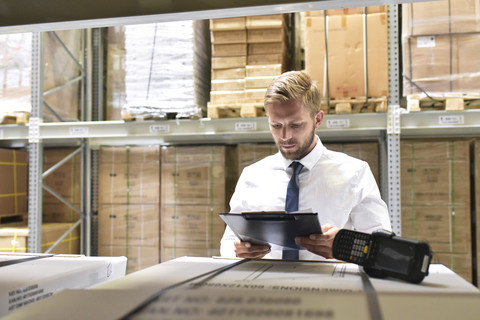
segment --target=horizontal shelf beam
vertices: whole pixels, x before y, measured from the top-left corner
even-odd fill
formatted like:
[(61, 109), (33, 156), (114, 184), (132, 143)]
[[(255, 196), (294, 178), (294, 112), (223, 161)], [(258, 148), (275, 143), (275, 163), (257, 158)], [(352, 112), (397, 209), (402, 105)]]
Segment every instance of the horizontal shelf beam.
[(0, 0), (0, 33), (8, 33), (42, 31), (50, 31), (72, 29), (94, 28), (121, 25), (186, 20), (199, 20), (217, 18), (295, 12), (377, 5), (386, 5), (422, 1), (426, 0), (361, 0), (328, 0), (306, 1), (301, 2), (290, 0), (218, 0), (200, 1), (180, 0), (172, 1), (160, 0), (156, 1), (118, 0), (114, 2), (107, 0), (59, 0)]

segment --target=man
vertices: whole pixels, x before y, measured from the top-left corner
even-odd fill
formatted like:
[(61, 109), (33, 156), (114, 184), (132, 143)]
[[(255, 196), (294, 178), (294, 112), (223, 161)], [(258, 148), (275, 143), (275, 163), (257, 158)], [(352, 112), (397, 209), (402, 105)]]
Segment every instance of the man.
[[(292, 71), (280, 75), (267, 90), (264, 103), (271, 133), (279, 150), (277, 154), (265, 158), (245, 168), (240, 177), (230, 203), (232, 214), (251, 211), (284, 211), (287, 189), (293, 170), (290, 166), (294, 160), (300, 162), (303, 167), (298, 175), (299, 191), (298, 211), (306, 211), (317, 212), (322, 228), (322, 234), (313, 234), (308, 237), (296, 237), (296, 243), (306, 249), (299, 252), (298, 259), (319, 259), (332, 258), (332, 246), (334, 238), (340, 228), (348, 228), (369, 233), (379, 229), (391, 229), (387, 206), (382, 199), (372, 173), (367, 163), (338, 152), (328, 151), (314, 132), (320, 127), (324, 115), (320, 107), (320, 91), (305, 72)], [(228, 257), (281, 259), (284, 247), (275, 245), (267, 246), (241, 242), (228, 226), (221, 241), (221, 255)]]

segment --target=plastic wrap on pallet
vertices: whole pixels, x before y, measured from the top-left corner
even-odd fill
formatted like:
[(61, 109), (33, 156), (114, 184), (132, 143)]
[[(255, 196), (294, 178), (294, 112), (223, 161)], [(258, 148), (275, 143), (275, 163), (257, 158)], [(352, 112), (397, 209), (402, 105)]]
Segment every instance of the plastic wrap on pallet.
[(206, 106), (209, 88), (207, 79), (210, 72), (208, 25), (208, 21), (182, 21), (165, 23), (134, 25), (114, 28), (110, 28), (108, 32), (107, 85), (107, 120), (113, 120), (122, 118), (127, 120), (134, 119), (159, 119), (166, 118), (165, 114), (174, 113), (184, 117), (201, 116), (202, 109)]
[(404, 95), (421, 94), (432, 94), (436, 96), (442, 96), (446, 93), (459, 93), (470, 94), (479, 92), (478, 84), (480, 80), (480, 33), (480, 0), (451, 0), (446, 1), (406, 4), (402, 5), (402, 34), (403, 56)]
[(0, 34), (0, 123), (8, 123), (8, 117), (16, 117), (17, 112), (31, 112), (31, 90), (30, 86), (31, 68), (31, 48), (32, 38), (31, 33), (18, 33), (14, 34)]

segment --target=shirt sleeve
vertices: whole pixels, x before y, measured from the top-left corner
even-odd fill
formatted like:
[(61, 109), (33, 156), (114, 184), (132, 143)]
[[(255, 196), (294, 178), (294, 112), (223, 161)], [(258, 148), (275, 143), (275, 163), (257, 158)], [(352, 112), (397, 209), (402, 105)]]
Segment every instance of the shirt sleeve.
[(367, 163), (364, 163), (357, 176), (358, 180), (357, 185), (358, 202), (352, 209), (350, 216), (354, 228), (359, 231), (370, 233), (379, 229), (392, 230), (387, 205), (382, 199), (375, 179)]

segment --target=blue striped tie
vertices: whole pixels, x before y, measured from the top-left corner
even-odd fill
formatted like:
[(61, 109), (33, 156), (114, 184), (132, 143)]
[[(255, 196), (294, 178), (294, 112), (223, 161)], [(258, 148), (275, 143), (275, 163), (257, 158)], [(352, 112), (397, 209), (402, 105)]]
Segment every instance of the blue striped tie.
[[(298, 176), (303, 167), (303, 165), (299, 162), (294, 161), (289, 165), (293, 169), (293, 173), (288, 185), (287, 190), (285, 209), (286, 213), (298, 211), (299, 193), (299, 181)], [(298, 260), (299, 257), (299, 253), (297, 249), (284, 249), (282, 253), (282, 258), (290, 260)]]

